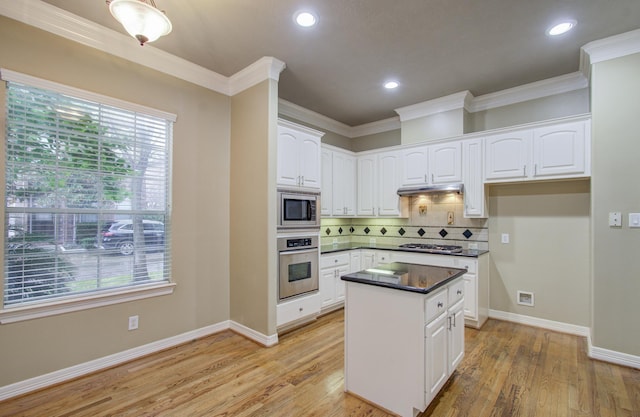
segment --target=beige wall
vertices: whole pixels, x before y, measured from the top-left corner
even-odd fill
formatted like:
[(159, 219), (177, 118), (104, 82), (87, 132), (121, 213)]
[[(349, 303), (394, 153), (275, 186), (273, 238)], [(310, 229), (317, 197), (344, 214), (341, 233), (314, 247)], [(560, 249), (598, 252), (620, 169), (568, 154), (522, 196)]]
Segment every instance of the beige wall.
[(399, 129), (389, 131), (352, 138), (351, 141), (351, 151), (358, 152), (383, 148), (391, 146), (396, 146), (401, 144), (401, 130)]
[[(172, 278), (177, 285), (174, 294), (160, 297), (10, 324), (0, 325), (0, 386), (16, 382), (122, 351), (229, 319), (229, 180), (230, 144), (229, 139), (230, 99), (211, 91), (13, 21), (0, 16), (0, 67), (9, 69), (177, 114), (173, 147), (173, 261)], [(139, 315), (140, 329), (127, 332), (127, 317), (134, 314)], [(4, 99), (0, 111), (4, 112)]]
[(231, 319), (265, 335), (276, 335), (276, 321), (275, 314), (277, 258), (276, 246), (276, 166), (277, 126), (277, 82), (267, 80), (232, 97), (231, 138), (231, 211), (230, 215), (231, 233), (230, 243), (231, 249)]
[[(490, 271), (490, 309), (588, 327), (590, 323), (590, 271), (589, 267), (590, 215), (590, 203), (589, 180), (573, 181), (530, 183), (507, 185), (491, 185), (489, 192), (489, 243), (491, 264)], [(535, 307), (529, 307), (516, 304), (518, 290), (534, 292)], [(510, 244), (501, 243), (502, 233), (509, 233)]]
[(582, 89), (537, 99), (468, 114), (466, 120), (465, 133), (477, 132), (546, 120), (588, 113), (590, 109), (589, 96), (589, 88)]
[[(636, 54), (599, 63), (592, 66), (592, 141), (593, 145), (592, 174), (593, 284), (593, 315), (592, 340), (594, 346), (638, 356), (640, 352), (640, 326), (637, 321), (640, 316), (640, 264), (637, 259), (640, 246), (640, 229), (628, 229), (628, 212), (640, 212), (640, 186), (636, 183), (640, 175), (640, 135), (637, 128), (640, 109), (638, 102), (640, 95), (640, 54)], [(623, 213), (623, 224), (621, 228), (608, 226), (608, 212), (619, 211)]]
[(407, 121), (401, 122), (401, 142), (403, 145), (432, 140), (459, 136), (463, 134), (465, 113), (464, 109), (455, 109)]

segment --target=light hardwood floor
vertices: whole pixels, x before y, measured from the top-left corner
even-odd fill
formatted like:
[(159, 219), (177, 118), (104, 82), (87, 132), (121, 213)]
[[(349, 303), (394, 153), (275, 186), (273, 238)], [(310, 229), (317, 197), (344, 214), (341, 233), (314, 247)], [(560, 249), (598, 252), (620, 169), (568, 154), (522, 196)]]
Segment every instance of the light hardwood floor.
[[(229, 330), (95, 374), (0, 403), (0, 416), (324, 416), (388, 416), (385, 412), (343, 392), (343, 312), (339, 311), (323, 317), (310, 325), (282, 336), (277, 346), (265, 349)], [(591, 360), (586, 355), (586, 342), (583, 338), (490, 319), (481, 330), (465, 329), (466, 357), (440, 394), (421, 416), (492, 416), (640, 416), (640, 371)]]

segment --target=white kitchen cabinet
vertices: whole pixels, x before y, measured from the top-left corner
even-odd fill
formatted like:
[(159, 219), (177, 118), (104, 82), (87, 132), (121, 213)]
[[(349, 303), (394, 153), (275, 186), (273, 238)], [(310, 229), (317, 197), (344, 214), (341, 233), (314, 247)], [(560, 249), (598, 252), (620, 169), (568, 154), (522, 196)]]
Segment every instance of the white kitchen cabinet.
[(530, 130), (524, 130), (500, 134), (494, 136), (490, 136), (485, 139), (485, 181), (500, 180), (524, 180), (527, 176), (527, 170), (529, 163), (530, 149), (533, 132)]
[(533, 131), (533, 167), (532, 176), (536, 178), (583, 175), (588, 174), (587, 169), (589, 165), (587, 160), (589, 145), (588, 140), (589, 124), (583, 121), (536, 128)]
[(333, 172), (332, 177), (334, 180), (332, 183), (332, 214), (334, 217), (345, 216), (354, 216), (356, 212), (356, 158), (346, 153), (333, 151)]
[(333, 208), (332, 204), (333, 182), (332, 184), (333, 174), (333, 152), (323, 146), (321, 149), (321, 196), (320, 200), (321, 208), (321, 216), (326, 217), (331, 216)]
[(320, 262), (320, 275), (319, 290), (321, 301), (321, 312), (327, 312), (342, 307), (344, 303), (345, 285), (340, 277), (349, 273), (351, 269), (351, 258), (349, 252), (340, 252), (321, 255)]
[(359, 271), (363, 269), (362, 267), (361, 260), (361, 251), (357, 249), (355, 250), (351, 250), (350, 253), (350, 268), (349, 273), (351, 273)]
[(418, 147), (412, 147), (401, 151), (402, 159), (402, 175), (401, 184), (404, 186), (416, 186), (428, 183), (429, 179), (429, 172), (428, 168), (429, 162), (429, 155), (428, 146), (420, 146)]
[(401, 151), (402, 161), (402, 173), (401, 182), (402, 186), (434, 185), (441, 184), (458, 183), (462, 181), (462, 152), (461, 141), (456, 140), (448, 142), (409, 148)]
[(590, 176), (590, 125), (588, 120), (570, 122), (524, 129), (487, 137), (485, 141), (485, 182), (519, 181), (572, 178)]
[(315, 319), (321, 311), (321, 299), (319, 293), (313, 293), (311, 294), (294, 298), (290, 300), (277, 304), (276, 308), (277, 328), (279, 332), (288, 330), (288, 329), (299, 326)]
[(277, 157), (277, 185), (292, 188), (321, 189), (321, 138), (324, 133), (281, 119), (278, 122)]
[[(345, 312), (345, 390), (374, 403), (402, 417), (412, 417), (425, 410), (453, 372), (464, 356), (464, 327), (460, 321), (464, 294), (457, 295), (458, 289), (465, 287), (459, 278), (432, 293), (421, 294), (347, 281)], [(449, 304), (449, 294), (456, 294), (456, 300)]]
[(388, 251), (372, 249), (360, 249), (360, 256), (361, 262), (359, 270), (374, 268), (379, 265), (386, 264), (390, 263), (395, 261), (393, 251)]
[(401, 153), (397, 151), (387, 151), (389, 152), (373, 153), (359, 156), (357, 160), (357, 212), (358, 216), (375, 217), (408, 217), (408, 201), (397, 196), (397, 191), (401, 184), (400, 180), (402, 165)]
[(483, 161), (484, 157), (483, 150), (483, 143), (482, 139), (465, 140), (462, 144), (463, 168), (463, 177), (464, 189), (463, 193), (464, 203), (464, 218), (486, 218), (488, 215), (483, 177)]
[(429, 174), (428, 178), (432, 184), (441, 184), (458, 183), (462, 181), (462, 142), (458, 140), (444, 143), (429, 145)]
[(465, 324), (470, 327), (477, 328), (481, 328), (488, 318), (489, 308), (489, 253), (474, 257), (420, 253), (410, 252), (394, 251), (393, 256), (393, 262), (399, 262), (467, 269), (467, 273), (463, 275), (464, 289), (465, 293), (464, 314)]

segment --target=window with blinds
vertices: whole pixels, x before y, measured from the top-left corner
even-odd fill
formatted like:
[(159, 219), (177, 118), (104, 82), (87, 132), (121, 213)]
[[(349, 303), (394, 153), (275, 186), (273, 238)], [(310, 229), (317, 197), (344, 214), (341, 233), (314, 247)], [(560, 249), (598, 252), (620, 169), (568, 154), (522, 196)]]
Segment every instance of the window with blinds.
[(170, 116), (131, 104), (36, 79), (32, 84), (23, 81), (24, 77), (3, 70), (2, 77), (6, 81), (5, 188), (4, 282), (3, 287), (4, 310), (16, 306), (123, 289), (170, 281), (171, 268), (170, 187), (171, 142), (173, 121)]

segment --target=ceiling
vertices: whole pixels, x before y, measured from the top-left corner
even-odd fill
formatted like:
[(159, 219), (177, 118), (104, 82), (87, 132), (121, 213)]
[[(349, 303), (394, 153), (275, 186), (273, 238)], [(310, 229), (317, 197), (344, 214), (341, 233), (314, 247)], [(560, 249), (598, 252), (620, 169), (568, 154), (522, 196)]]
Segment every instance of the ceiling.
[[(150, 45), (229, 77), (265, 56), (271, 56), (285, 62), (287, 67), (280, 75), (279, 94), (281, 98), (350, 126), (356, 126), (397, 116), (394, 109), (468, 90), (476, 96), (578, 71), (580, 47), (592, 41), (640, 28), (640, 0), (545, 0), (523, 1), (503, 0), (402, 0), (393, 2), (381, 0), (155, 0), (158, 8), (163, 9), (173, 24), (173, 32)], [(48, 3), (122, 33), (127, 33), (110, 14), (105, 0), (43, 0)], [(545, 34), (546, 29), (562, 18), (572, 18), (579, 24), (569, 33), (553, 38)], [(293, 23), (293, 14), (302, 9), (313, 11), (318, 17), (318, 24), (311, 28), (300, 28)], [(388, 79), (399, 80), (400, 88), (386, 91), (381, 85)], [(140, 48), (132, 37), (132, 48)]]

